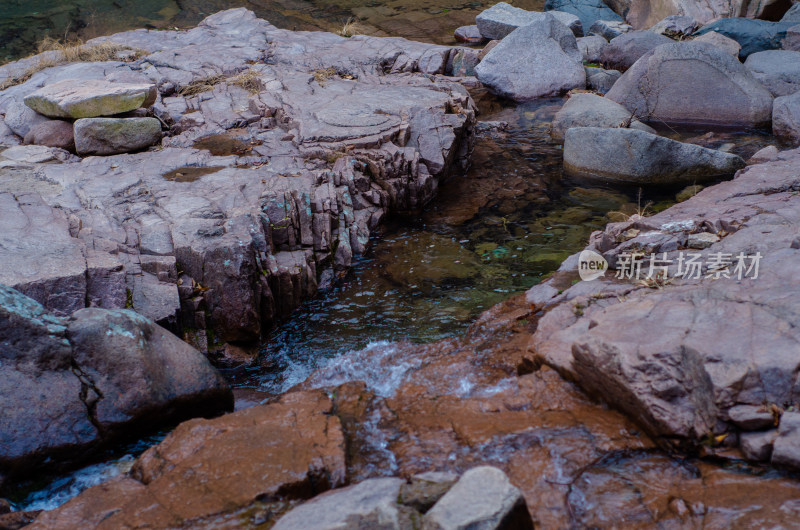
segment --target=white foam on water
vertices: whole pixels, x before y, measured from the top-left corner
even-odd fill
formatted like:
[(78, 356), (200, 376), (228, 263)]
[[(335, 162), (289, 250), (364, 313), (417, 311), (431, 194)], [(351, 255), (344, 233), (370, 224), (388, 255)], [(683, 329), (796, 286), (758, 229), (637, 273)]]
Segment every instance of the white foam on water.
[(131, 455), (126, 455), (119, 459), (90, 466), (76, 471), (54, 481), (44, 489), (32, 493), (21, 503), (20, 510), (51, 510), (60, 506), (87, 489), (105, 482), (110, 479), (128, 472), (133, 464), (135, 458)]

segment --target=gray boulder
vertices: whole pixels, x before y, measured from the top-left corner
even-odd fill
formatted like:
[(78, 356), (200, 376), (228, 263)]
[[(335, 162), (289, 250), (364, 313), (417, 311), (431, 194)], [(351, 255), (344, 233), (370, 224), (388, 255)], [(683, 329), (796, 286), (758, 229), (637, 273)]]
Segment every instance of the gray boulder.
[(53, 118), (87, 118), (120, 114), (144, 107), (152, 106), (157, 97), (156, 85), (148, 84), (114, 83), (103, 80), (68, 79), (47, 85), (26, 97), (25, 104), (40, 114)]
[(745, 457), (749, 460), (760, 462), (769, 461), (773, 450), (773, 446), (778, 434), (777, 429), (763, 432), (749, 432), (741, 433), (739, 441), (741, 450)]
[(455, 485), (423, 516), (422, 525), (423, 530), (453, 530), (470, 528), (492, 530), (533, 530), (533, 524), (524, 499), (521, 493), (501, 470), (488, 466), (480, 466), (465, 472)]
[(751, 54), (744, 63), (758, 80), (776, 97), (790, 95), (800, 90), (800, 52), (784, 50), (768, 50)]
[(682, 38), (695, 32), (702, 25), (690, 16), (673, 15), (665, 18), (651, 27), (649, 31), (675, 39)]
[(772, 116), (772, 130), (774, 135), (795, 145), (800, 144), (800, 93), (796, 93), (792, 95), (779, 97), (774, 100)]
[(586, 75), (586, 83), (587, 88), (604, 94), (607, 93), (620, 78), (622, 74), (616, 70), (606, 70), (601, 68), (591, 67), (584, 67)]
[(793, 4), (780, 20), (781, 22), (785, 22), (800, 23), (800, 4)]
[[(480, 13), (476, 18), (476, 24), (481, 35), (487, 39), (502, 39), (516, 29), (533, 23), (541, 19), (542, 13), (529, 11), (512, 6), (505, 2), (501, 2)], [(583, 36), (583, 30), (580, 19), (575, 15), (565, 12), (554, 12), (549, 13), (566, 26), (577, 36)]]
[(564, 170), (571, 175), (605, 181), (639, 184), (672, 185), (689, 184), (732, 173), (745, 166), (744, 160), (735, 155), (680, 142), (635, 129), (621, 128), (577, 127), (566, 130), (564, 145)]
[(582, 55), (583, 61), (591, 63), (599, 63), (601, 59), (601, 54), (604, 47), (608, 45), (608, 43), (605, 38), (599, 35), (592, 35), (577, 39), (577, 45)]
[(638, 60), (621, 78), (608, 93), (607, 97), (621, 104), (636, 114), (641, 120), (657, 120), (669, 123), (730, 125), (743, 126), (761, 126), (771, 122), (772, 96), (744, 65), (724, 51), (705, 43), (685, 42), (661, 45)]
[(518, 100), (525, 100), (559, 94), (574, 88), (584, 88), (586, 79), (581, 57), (574, 35), (562, 24), (549, 14), (540, 14), (537, 21), (514, 31), (490, 51), (475, 69), (478, 79), (496, 94)]
[(701, 42), (709, 44), (723, 50), (738, 59), (741, 50), (741, 46), (738, 42), (715, 31), (710, 31), (694, 38), (692, 42)]
[(31, 128), (40, 123), (48, 121), (48, 118), (36, 112), (27, 106), (21, 103), (12, 103), (8, 108), (4, 120), (6, 125), (10, 129), (17, 135), (23, 138), (30, 132)]
[(610, 8), (601, 0), (545, 0), (545, 11), (561, 11), (573, 14), (579, 17), (584, 28), (590, 28), (597, 20), (618, 21), (622, 21), (622, 18)]
[(155, 144), (161, 139), (161, 122), (155, 118), (85, 118), (76, 121), (74, 127), (76, 151), (80, 155), (110, 155), (131, 152), (143, 149)]
[(633, 31), (633, 27), (621, 21), (609, 20), (598, 20), (589, 28), (589, 35), (599, 35), (609, 41), (623, 34)]
[(378, 478), (366, 480), (356, 485), (330, 491), (316, 497), (295, 508), (282, 517), (275, 525), (273, 530), (305, 530), (309, 529), (328, 530), (353, 529), (400, 530), (411, 527), (407, 513), (403, 511), (398, 503), (401, 488), (406, 482), (401, 478)]
[(751, 53), (773, 49), (780, 49), (788, 28), (795, 24), (791, 22), (774, 22), (745, 18), (723, 18), (702, 27), (695, 35), (701, 35), (711, 31), (715, 31), (738, 42), (741, 46), (740, 57), (744, 61)]
[(624, 71), (630, 68), (637, 60), (650, 51), (663, 44), (669, 44), (673, 41), (667, 37), (645, 30), (639, 30), (626, 33), (612, 39), (607, 46), (604, 47), (601, 54), (601, 63), (607, 68)]
[(0, 284), (0, 398), (5, 407), (0, 419), (0, 475), (14, 480), (46, 464), (52, 469), (71, 459), (81, 459), (87, 449), (116, 438), (144, 425), (150, 428), (179, 417), (219, 413), (233, 408), (233, 396), (225, 381), (199, 352), (151, 321), (130, 310), (81, 309), (68, 317), (55, 317), (34, 300)]
[(73, 124), (69, 122), (61, 120), (48, 120), (34, 126), (24, 138), (25, 144), (29, 144), (59, 148), (70, 151), (74, 151), (75, 147)]
[(563, 140), (567, 130), (574, 127), (593, 127), (608, 128), (629, 127), (655, 134), (655, 130), (635, 119), (628, 110), (617, 103), (598, 95), (586, 93), (578, 93), (572, 95), (556, 114), (552, 123), (551, 136), (557, 140)]
[(777, 437), (774, 441), (771, 460), (774, 465), (784, 466), (796, 469), (800, 469), (800, 413), (796, 412), (786, 412), (781, 416)]
[(795, 51), (800, 51), (800, 24), (798, 25), (792, 26), (786, 30), (785, 36), (781, 44), (782, 49), (786, 50)]

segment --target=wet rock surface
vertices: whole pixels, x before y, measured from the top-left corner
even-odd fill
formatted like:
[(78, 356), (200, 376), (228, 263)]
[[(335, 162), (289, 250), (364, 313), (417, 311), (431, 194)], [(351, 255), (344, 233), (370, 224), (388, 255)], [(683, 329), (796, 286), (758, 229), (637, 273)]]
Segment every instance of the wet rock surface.
[(79, 462), (104, 443), (115, 441), (145, 425), (153, 426), (195, 415), (213, 415), (232, 409), (233, 399), (229, 387), (204, 356), (173, 335), (134, 312), (126, 310), (83, 309), (64, 319), (48, 313), (40, 304), (5, 286), (0, 286), (0, 324), (3, 340), (2, 357), (0, 364), (0, 391), (5, 412), (0, 420), (0, 478), (9, 482), (28, 478), (46, 465), (52, 470), (67, 462)]
[[(355, 257), (364, 252), (370, 235), (388, 212), (420, 208), (434, 196), (439, 182), (467, 164), (475, 113), (465, 88), (442, 77), (456, 49), (395, 39), (356, 36), (349, 39), (326, 33), (296, 33), (280, 30), (242, 9), (216, 14), (191, 31), (134, 31), (102, 39), (142, 49), (144, 56), (136, 62), (73, 63), (49, 68), (0, 93), (0, 113), (7, 113), (31, 93), (66, 80), (158, 87), (159, 95), (152, 111), (169, 129), (160, 149), (135, 154), (88, 158), (32, 167), (0, 182), (0, 192), (26, 188), (37, 191), (28, 198), (5, 194), (4, 237), (15, 244), (3, 247), (0, 280), (34, 297), (55, 313), (66, 314), (84, 306), (129, 307), (186, 337), (204, 351), (230, 341), (256, 341), (262, 331), (315, 293), (320, 275), (328, 278), (347, 269)], [(225, 133), (247, 147), (221, 156), (193, 146), (198, 140)]]
[[(142, 526), (160, 528), (182, 526), (212, 528), (220, 524), (219, 514), (250, 506), (259, 502), (288, 501), (307, 498), (343, 484), (345, 479), (345, 446), (339, 420), (331, 414), (331, 401), (319, 392), (288, 394), (276, 403), (254, 407), (212, 420), (193, 420), (182, 424), (160, 444), (151, 448), (137, 460), (130, 474), (90, 489), (58, 509), (41, 514), (31, 528), (113, 528)], [(285, 511), (288, 505), (273, 505), (273, 509)]]
[[(594, 233), (590, 245), (617, 267), (622, 252), (634, 250), (668, 259), (687, 248), (687, 238), (706, 231), (715, 237), (703, 245), (702, 257), (721, 252), (732, 255), (733, 264), (706, 270), (697, 278), (690, 275), (676, 276), (676, 264), (668, 264), (668, 283), (619, 281), (610, 275), (590, 283), (584, 282), (557, 295), (548, 295), (546, 282), (529, 293), (540, 305), (554, 307), (541, 319), (532, 346), (542, 360), (633, 417), (649, 431), (678, 446), (697, 447), (705, 440), (729, 440), (722, 444), (735, 447), (738, 432), (778, 428), (775, 443), (782, 446), (771, 462), (792, 467), (796, 465), (792, 451), (783, 448), (794, 447), (793, 422), (782, 427), (781, 414), (793, 419), (796, 364), (797, 290), (798, 284), (790, 272), (797, 250), (794, 245), (799, 151), (780, 152), (772, 161), (743, 169), (732, 181), (707, 188), (684, 202), (654, 216), (610, 225), (604, 232)], [(735, 268), (736, 255), (760, 255), (759, 277), (744, 278)]]
[(668, 139), (646, 131), (632, 128), (574, 127), (566, 130), (564, 141), (564, 168), (567, 173), (576, 176), (614, 182), (662, 185), (685, 185), (732, 173), (746, 165), (739, 156)]

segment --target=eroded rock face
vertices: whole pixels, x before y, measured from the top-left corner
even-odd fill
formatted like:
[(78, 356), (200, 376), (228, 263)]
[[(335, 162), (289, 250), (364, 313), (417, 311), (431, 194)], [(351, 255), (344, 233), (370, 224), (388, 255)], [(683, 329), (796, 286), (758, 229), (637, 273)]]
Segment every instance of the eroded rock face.
[[(720, 252), (731, 256), (760, 254), (759, 273), (739, 280), (733, 264), (716, 281), (714, 272), (677, 278), (677, 262), (667, 263), (669, 282), (657, 286), (617, 280), (609, 272), (603, 279), (578, 284), (558, 294), (544, 283), (529, 293), (538, 306), (551, 308), (539, 323), (532, 345), (541, 359), (576, 380), (582, 387), (626, 412), (653, 433), (679, 445), (695, 446), (710, 436), (728, 440), (722, 445), (735, 446), (738, 432), (769, 432), (781, 421), (774, 443), (782, 448), (771, 456), (774, 464), (795, 466), (796, 459), (783, 447), (794, 447), (795, 428), (779, 418), (785, 407), (795, 406), (800, 285), (793, 270), (800, 248), (796, 236), (800, 150), (779, 153), (772, 161), (743, 169), (734, 180), (707, 188), (684, 202), (654, 216), (613, 224), (593, 235), (589, 246), (604, 255), (613, 269), (618, 266), (620, 253), (634, 249), (667, 260), (677, 258), (692, 234), (711, 232), (718, 240), (698, 252), (703, 260)], [(759, 441), (747, 439), (746, 453), (768, 457), (769, 451), (762, 449), (771, 438), (765, 435)], [(574, 261), (563, 266), (564, 274), (575, 268)]]
[(420, 208), (434, 196), (440, 181), (467, 167), (475, 110), (466, 89), (444, 77), (460, 49), (395, 39), (356, 36), (348, 39), (327, 33), (296, 33), (279, 29), (241, 9), (217, 13), (190, 31), (134, 31), (100, 39), (120, 42), (147, 52), (136, 62), (75, 63), (47, 69), (0, 93), (0, 113), (5, 113), (37, 89), (71, 79), (158, 87), (160, 97), (151, 110), (169, 127), (161, 149), (127, 155), (54, 160), (0, 177), (0, 199), (3, 203), (0, 281), (28, 294), (56, 313), (67, 314), (88, 305), (110, 308), (128, 307), (185, 336), (202, 349), (215, 348), (228, 341), (256, 341), (263, 330), (316, 292), (319, 281), (328, 282), (366, 248), (370, 235), (388, 212)]
[(625, 106), (643, 121), (653, 119), (668, 123), (705, 124), (756, 126), (767, 124), (771, 118), (772, 96), (745, 66), (727, 53), (706, 43), (677, 42), (659, 46), (639, 59), (620, 79), (608, 93), (607, 97)]
[(173, 335), (136, 313), (126, 310), (83, 309), (66, 318), (55, 317), (33, 300), (0, 284), (0, 335), (3, 347), (0, 362), (0, 394), (5, 410), (0, 420), (0, 477), (11, 479), (27, 478), (47, 461), (51, 469), (66, 461), (78, 461), (99, 445), (127, 434), (144, 424), (154, 425), (190, 415), (211, 415), (232, 409), (233, 399), (228, 386), (204, 356)]
[(517, 100), (524, 100), (551, 95), (556, 95), (571, 89), (585, 87), (585, 74), (582, 64), (582, 57), (573, 34), (550, 14), (538, 14), (537, 21), (514, 31), (506, 37), (485, 56), (475, 69), (476, 74), (479, 80), (497, 94)]
[(345, 479), (344, 439), (339, 420), (330, 414), (332, 402), (320, 392), (287, 394), (277, 403), (254, 407), (212, 420), (193, 420), (182, 424), (160, 444), (151, 448), (136, 461), (130, 477), (121, 477), (89, 489), (59, 508), (41, 515), (31, 528), (114, 528), (144, 526), (152, 528), (164, 528), (185, 525), (192, 527), (213, 526), (214, 516), (262, 501), (277, 499), (304, 499), (342, 485)]
[(745, 165), (744, 161), (736, 155), (705, 148), (692, 144), (678, 142), (649, 132), (632, 128), (573, 127), (566, 130), (564, 141), (564, 171), (576, 176), (614, 182), (665, 185), (686, 185), (724, 175), (733, 173)]
[(774, 4), (778, 4), (778, 0), (769, 0), (762, 2), (747, 0), (722, 1), (718, 0), (617, 0), (615, 9), (621, 13), (626, 13), (626, 20), (637, 29), (644, 29), (649, 28), (666, 17), (671, 18), (676, 16), (685, 17), (690, 17), (701, 24), (706, 24), (719, 19), (725, 19), (731, 17), (746, 17), (750, 19), (758, 18), (767, 10), (775, 8)]

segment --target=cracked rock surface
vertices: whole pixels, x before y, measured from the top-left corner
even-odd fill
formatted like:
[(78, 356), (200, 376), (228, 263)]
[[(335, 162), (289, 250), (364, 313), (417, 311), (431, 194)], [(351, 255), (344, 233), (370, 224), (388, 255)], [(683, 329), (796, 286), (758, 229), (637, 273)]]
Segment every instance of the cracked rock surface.
[[(57, 149), (50, 150), (49, 162), (0, 158), (0, 200), (4, 214), (0, 220), (0, 281), (34, 298), (56, 314), (65, 315), (83, 307), (132, 308), (207, 350), (231, 341), (258, 341), (262, 331), (315, 293), (320, 282), (327, 283), (365, 250), (370, 236), (388, 212), (418, 209), (433, 197), (440, 181), (465, 169), (471, 148), (475, 109), (464, 86), (445, 76), (458, 49), (397, 39), (356, 36), (348, 39), (328, 33), (281, 31), (243, 8), (214, 14), (190, 31), (133, 31), (103, 38), (140, 50), (141, 58), (131, 62), (118, 61), (66, 64), (45, 69), (0, 93), (0, 110), (18, 131), (23, 99), (40, 88), (67, 79), (154, 84), (160, 93), (151, 111), (168, 129), (161, 146), (140, 153), (79, 159)], [(0, 67), (0, 77), (19, 77), (30, 60)], [(20, 143), (15, 134), (0, 132), (3, 147)]]
[(123, 436), (144, 425), (148, 427), (193, 415), (211, 415), (232, 409), (233, 397), (227, 384), (202, 354), (154, 323), (130, 310), (81, 309), (68, 317), (58, 317), (46, 311), (40, 304), (10, 288), (0, 285), (0, 400), (3, 404), (3, 413), (0, 417), (0, 489), (4, 478), (12, 479), (29, 476), (46, 463), (51, 470), (63, 462), (78, 461), (100, 445)]

